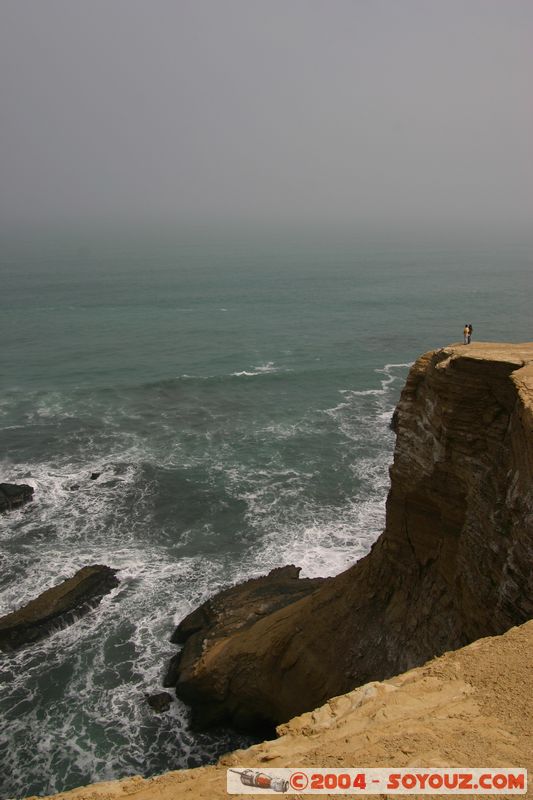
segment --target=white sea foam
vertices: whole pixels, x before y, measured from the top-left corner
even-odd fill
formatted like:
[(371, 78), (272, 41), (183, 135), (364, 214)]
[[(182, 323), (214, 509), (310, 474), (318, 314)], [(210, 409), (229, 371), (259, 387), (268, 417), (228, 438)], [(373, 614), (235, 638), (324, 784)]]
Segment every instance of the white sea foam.
[[(307, 485), (314, 475), (302, 467), (297, 471), (274, 468), (247, 476), (251, 488), (238, 494), (247, 504), (247, 518), (251, 527), (257, 529), (256, 544), (248, 554), (244, 575), (260, 574), (283, 563), (295, 563), (302, 567), (302, 575), (332, 575), (347, 567), (366, 554), (385, 525), (385, 499), (389, 484), (388, 471), (394, 438), (389, 425), (397, 394), (396, 386), (404, 380), (408, 364), (393, 364), (375, 372), (385, 375), (379, 389), (364, 390), (342, 389), (340, 393), (343, 399), (338, 405), (322, 412), (332, 420), (348, 445), (342, 456), (346, 460), (346, 468), (355, 476), (352, 496), (343, 504), (335, 507), (319, 505), (306, 499)], [(310, 423), (301, 421), (293, 425), (281, 424), (266, 426), (260, 433), (282, 440), (310, 431)], [(244, 477), (237, 469), (232, 475), (236, 486), (243, 486)]]
[(279, 372), (288, 372), (293, 371), (287, 368), (276, 367), (273, 361), (268, 363), (252, 367), (251, 370), (238, 371), (231, 373), (232, 376), (237, 377), (244, 377), (242, 376), (250, 377)]
[[(268, 362), (264, 364), (257, 365), (245, 370), (236, 371), (229, 373), (229, 377), (253, 377), (267, 374), (284, 372), (283, 373), (294, 371), (290, 368), (276, 366), (274, 362)], [(209, 380), (228, 376), (206, 375), (193, 375), (186, 373), (176, 376), (180, 379), (185, 380)]]
[(287, 423), (287, 422), (271, 424), (258, 429), (258, 433), (270, 438), (271, 437), (275, 439), (290, 439), (298, 434), (306, 431), (305, 421), (300, 421), (296, 423)]

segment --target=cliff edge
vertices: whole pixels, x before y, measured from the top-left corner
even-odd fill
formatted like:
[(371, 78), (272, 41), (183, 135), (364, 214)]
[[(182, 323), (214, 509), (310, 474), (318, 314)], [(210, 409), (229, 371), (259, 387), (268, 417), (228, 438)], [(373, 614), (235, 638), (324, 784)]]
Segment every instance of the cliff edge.
[(387, 679), (446, 651), (453, 650), (482, 637), (500, 634), (533, 616), (533, 344), (479, 344), (455, 345), (424, 354), (412, 367), (392, 421), (397, 437), (387, 505), (386, 528), (367, 557), (303, 598), (234, 631), (211, 629), (191, 655), (186, 641), (177, 669), (176, 693), (192, 705), (198, 717), (260, 725), (282, 722), (367, 682)]

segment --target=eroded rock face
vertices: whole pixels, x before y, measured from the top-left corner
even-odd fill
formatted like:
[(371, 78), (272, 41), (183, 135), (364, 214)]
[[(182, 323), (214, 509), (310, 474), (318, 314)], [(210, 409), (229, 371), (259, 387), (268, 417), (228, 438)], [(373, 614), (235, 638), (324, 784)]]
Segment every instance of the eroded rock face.
[(7, 615), (0, 618), (0, 650), (10, 651), (35, 642), (56, 630), (67, 626), (96, 606), (107, 593), (120, 583), (116, 577), (116, 571), (104, 565), (92, 565), (81, 568), (74, 576), (47, 590), (23, 607)]
[(179, 694), (196, 708), (209, 708), (209, 722), (228, 720), (253, 727), (257, 720), (278, 723), (371, 680), (382, 680), (483, 636), (498, 634), (533, 617), (533, 344), (505, 345), (476, 343), (469, 346), (452, 346), (423, 355), (412, 367), (393, 419), (397, 438), (387, 506), (386, 529), (366, 558), (306, 596), (233, 630), (220, 630), (203, 639), (200, 648), (186, 648), (174, 670)]
[[(322, 578), (299, 579), (300, 568), (291, 565), (273, 570), (268, 575), (250, 580), (220, 592), (186, 617), (176, 629), (170, 640), (176, 643), (186, 643), (184, 650), (171, 660), (164, 682), (165, 687), (176, 686), (177, 696), (193, 705), (193, 723), (202, 727), (219, 721), (219, 709), (212, 706), (211, 702), (203, 703), (196, 691), (195, 680), (195, 668), (203, 652), (215, 642), (225, 641), (242, 631), (252, 627), (260, 620), (316, 591), (326, 580)], [(257, 727), (262, 729), (269, 726), (270, 718), (257, 709), (250, 713), (243, 709), (232, 720), (240, 727)]]
[(0, 483), (0, 512), (7, 511), (24, 504), (32, 499), (34, 491), (33, 487), (25, 484), (20, 484)]

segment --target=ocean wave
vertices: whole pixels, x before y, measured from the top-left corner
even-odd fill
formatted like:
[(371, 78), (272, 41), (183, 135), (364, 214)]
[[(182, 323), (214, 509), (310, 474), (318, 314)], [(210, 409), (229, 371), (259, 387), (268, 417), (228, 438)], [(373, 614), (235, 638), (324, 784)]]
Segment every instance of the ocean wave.
[(276, 367), (273, 361), (268, 363), (256, 366), (251, 368), (251, 371), (244, 370), (231, 373), (232, 377), (251, 377), (280, 372), (288, 372), (293, 371), (287, 368)]
[[(295, 371), (290, 368), (276, 366), (274, 362), (268, 362), (268, 363), (257, 365), (244, 370), (238, 370), (228, 373), (200, 375), (185, 373), (176, 376), (175, 380), (194, 381), (213, 381), (220, 382), (229, 378), (240, 377), (252, 377), (277, 373), (287, 373)], [(162, 387), (167, 386), (172, 382), (167, 379), (162, 381), (152, 382), (146, 385), (146, 387)]]

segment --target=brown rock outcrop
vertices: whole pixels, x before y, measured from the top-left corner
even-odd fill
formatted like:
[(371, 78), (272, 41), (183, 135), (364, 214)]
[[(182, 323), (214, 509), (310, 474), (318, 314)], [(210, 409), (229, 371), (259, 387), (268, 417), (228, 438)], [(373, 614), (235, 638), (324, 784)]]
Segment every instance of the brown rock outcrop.
[[(266, 576), (252, 579), (218, 593), (182, 620), (171, 638), (174, 643), (187, 643), (186, 648), (171, 661), (163, 684), (168, 687), (176, 685), (178, 696), (185, 701), (189, 700), (187, 681), (182, 679), (195, 665), (212, 639), (224, 639), (256, 624), (259, 620), (272, 614), (276, 611), (309, 595), (326, 582), (323, 578), (299, 579), (300, 568), (290, 565), (285, 567), (274, 569)], [(193, 722), (201, 727), (217, 721), (218, 713), (210, 703), (195, 702), (193, 708)], [(256, 709), (251, 716), (243, 710), (234, 716), (233, 722), (240, 726), (270, 724), (270, 718), (262, 719), (260, 709)], [(197, 697), (193, 692), (193, 701)]]
[(0, 650), (10, 651), (37, 641), (53, 631), (67, 626), (96, 606), (101, 601), (102, 597), (118, 585), (119, 581), (116, 577), (116, 571), (105, 565), (90, 565), (78, 570), (74, 576), (47, 590), (21, 608), (0, 618)]
[(467, 347), (455, 345), (421, 356), (412, 368), (393, 419), (397, 438), (387, 506), (386, 528), (366, 558), (307, 596), (236, 630), (213, 629), (196, 652), (185, 650), (178, 667), (178, 692), (196, 707), (210, 707), (212, 720), (281, 722), (368, 681), (384, 679), (483, 636), (498, 634), (533, 617), (533, 344), (513, 345), (476, 343)]

